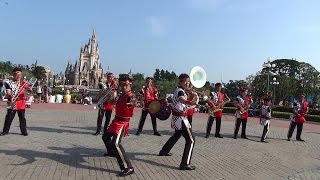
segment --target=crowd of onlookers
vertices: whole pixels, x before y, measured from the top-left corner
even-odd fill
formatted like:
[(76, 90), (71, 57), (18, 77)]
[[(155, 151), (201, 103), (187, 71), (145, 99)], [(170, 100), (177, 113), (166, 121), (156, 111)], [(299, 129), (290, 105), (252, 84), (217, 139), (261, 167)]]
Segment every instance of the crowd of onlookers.
[[(31, 107), (32, 103), (66, 103), (79, 104), (88, 105), (92, 104), (92, 97), (91, 97), (86, 93), (84, 93), (80, 96), (75, 95), (71, 95), (70, 90), (62, 91), (66, 93), (55, 93), (53, 92), (51, 87), (46, 85), (44, 85), (41, 83), (37, 83), (32, 93), (27, 94), (26, 102), (26, 106), (29, 108)], [(4, 80), (0, 79), (0, 100), (5, 101), (6, 101), (6, 90), (4, 86)]]

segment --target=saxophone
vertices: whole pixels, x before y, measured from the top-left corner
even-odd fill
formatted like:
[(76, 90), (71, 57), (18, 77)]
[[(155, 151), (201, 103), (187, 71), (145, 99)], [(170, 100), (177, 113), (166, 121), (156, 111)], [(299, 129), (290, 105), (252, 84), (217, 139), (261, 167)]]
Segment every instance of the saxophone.
[(217, 108), (210, 108), (209, 111), (211, 113), (213, 113), (224, 110), (222, 109), (226, 103), (230, 102), (230, 100), (225, 100), (227, 101), (223, 101), (223, 102), (218, 104), (216, 107)]
[(241, 111), (240, 109), (240, 113), (239, 111), (240, 115), (241, 115), (248, 111), (250, 108), (250, 103), (249, 103), (245, 105)]
[(246, 103), (244, 99), (242, 99), (243, 103), (243, 109), (241, 110), (239, 110), (239, 114), (241, 115), (245, 113), (249, 110), (251, 105), (253, 102), (251, 97), (250, 96), (250, 100), (247, 102)]

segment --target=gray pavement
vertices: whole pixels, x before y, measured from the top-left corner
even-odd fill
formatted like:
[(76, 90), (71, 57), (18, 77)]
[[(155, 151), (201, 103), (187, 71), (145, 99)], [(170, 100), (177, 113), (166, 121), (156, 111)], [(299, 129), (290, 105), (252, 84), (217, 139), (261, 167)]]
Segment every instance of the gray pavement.
[[(14, 120), (9, 135), (0, 137), (0, 180), (17, 179), (37, 179), (41, 180), (50, 179), (85, 179), (175, 179), (277, 179), (310, 179), (315, 180), (320, 179), (320, 132), (318, 127), (313, 130), (304, 130), (302, 135), (306, 142), (286, 141), (287, 127), (276, 127), (272, 126), (267, 144), (259, 142), (262, 131), (262, 126), (249, 120), (247, 130), (248, 140), (231, 138), (234, 127), (233, 116), (224, 116), (221, 133), (224, 139), (214, 138), (215, 122), (213, 127), (211, 137), (207, 139), (204, 138), (206, 125), (206, 115), (200, 114), (194, 115), (193, 128), (196, 142), (191, 164), (197, 166), (195, 171), (182, 171), (178, 169), (182, 156), (185, 140), (181, 138), (172, 150), (173, 156), (169, 157), (161, 157), (157, 155), (162, 146), (174, 132), (170, 127), (170, 120), (164, 121), (158, 121), (158, 127), (161, 137), (153, 136), (151, 121), (148, 115), (142, 134), (138, 136), (134, 135), (138, 124), (141, 110), (137, 109), (131, 122), (130, 135), (123, 139), (123, 144), (130, 158), (135, 169), (135, 174), (122, 178), (115, 176), (120, 171), (116, 159), (111, 157), (102, 157), (105, 150), (101, 137), (92, 135), (95, 131), (97, 111), (92, 109), (84, 111), (56, 109), (52, 110), (40, 109), (27, 109), (27, 122), (29, 136), (25, 137), (20, 135), (18, 116)], [(5, 109), (1, 107), (0, 111), (1, 117), (0, 126), (2, 130), (5, 113)]]

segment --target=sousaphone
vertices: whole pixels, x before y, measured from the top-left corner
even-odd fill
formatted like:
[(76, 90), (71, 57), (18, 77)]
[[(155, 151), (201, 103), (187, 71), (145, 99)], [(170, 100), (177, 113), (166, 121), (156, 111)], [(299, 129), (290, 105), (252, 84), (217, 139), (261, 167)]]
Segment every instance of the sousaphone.
[(201, 88), (205, 85), (207, 80), (207, 76), (205, 70), (203, 68), (199, 66), (194, 66), (196, 67), (193, 67), (191, 71), (189, 77), (190, 75), (190, 80), (192, 85), (196, 88)]

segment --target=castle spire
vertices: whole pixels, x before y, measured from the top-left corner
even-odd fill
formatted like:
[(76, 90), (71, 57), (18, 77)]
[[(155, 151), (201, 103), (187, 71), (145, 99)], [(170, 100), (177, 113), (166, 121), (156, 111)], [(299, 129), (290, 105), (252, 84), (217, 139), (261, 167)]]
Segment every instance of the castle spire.
[(95, 28), (93, 28), (92, 39), (95, 39), (96, 37), (95, 32)]

